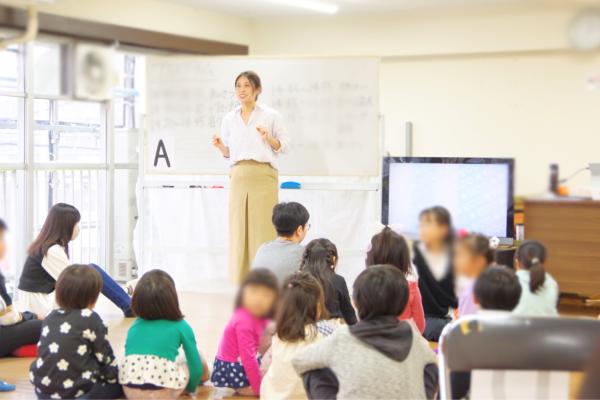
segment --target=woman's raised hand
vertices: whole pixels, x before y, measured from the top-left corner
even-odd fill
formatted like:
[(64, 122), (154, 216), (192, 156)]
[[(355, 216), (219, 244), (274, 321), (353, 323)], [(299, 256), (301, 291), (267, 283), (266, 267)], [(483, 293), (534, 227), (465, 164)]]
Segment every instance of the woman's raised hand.
[(268, 131), (265, 127), (261, 126), (257, 126), (256, 129), (264, 141), (265, 140), (269, 140), (271, 137)]
[(212, 145), (220, 149), (224, 147), (224, 144), (222, 140), (218, 134), (214, 134), (212, 138)]

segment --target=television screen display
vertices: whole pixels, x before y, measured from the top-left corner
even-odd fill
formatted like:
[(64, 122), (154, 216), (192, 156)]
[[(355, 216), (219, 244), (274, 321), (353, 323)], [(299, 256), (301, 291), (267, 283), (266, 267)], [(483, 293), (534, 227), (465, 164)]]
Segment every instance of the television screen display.
[(384, 161), (383, 176), (383, 223), (389, 225), (398, 231), (412, 237), (418, 236), (418, 216), (423, 209), (434, 206), (443, 206), (451, 212), (455, 229), (463, 229), (484, 234), (488, 236), (513, 237), (513, 175), (514, 159), (460, 158), (385, 157)]

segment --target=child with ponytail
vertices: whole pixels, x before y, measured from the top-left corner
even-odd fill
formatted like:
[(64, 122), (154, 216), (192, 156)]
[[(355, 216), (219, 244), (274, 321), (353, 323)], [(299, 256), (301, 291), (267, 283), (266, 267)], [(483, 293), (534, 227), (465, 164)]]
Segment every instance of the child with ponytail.
[(331, 319), (343, 320), (347, 325), (354, 325), (357, 321), (356, 313), (352, 305), (349, 293), (345, 279), (335, 272), (338, 259), (337, 247), (328, 239), (321, 238), (312, 240), (306, 247), (303, 256), (300, 270), (314, 276), (319, 282), (323, 289), (326, 309)]
[(559, 288), (557, 282), (545, 271), (544, 266), (546, 259), (546, 250), (543, 244), (537, 241), (529, 240), (522, 243), (519, 247), (515, 255), (515, 266), (517, 270), (517, 276), (522, 287), (520, 300), (514, 311), (517, 314), (535, 316), (553, 316), (558, 315), (557, 307), (559, 294)]

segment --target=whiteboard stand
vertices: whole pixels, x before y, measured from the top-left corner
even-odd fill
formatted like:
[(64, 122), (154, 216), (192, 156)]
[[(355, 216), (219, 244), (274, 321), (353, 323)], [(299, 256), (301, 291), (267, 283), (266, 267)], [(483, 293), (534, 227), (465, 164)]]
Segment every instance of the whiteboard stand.
[(409, 157), (413, 156), (413, 123), (410, 121), (406, 121), (408, 122), (405, 122), (405, 155)]

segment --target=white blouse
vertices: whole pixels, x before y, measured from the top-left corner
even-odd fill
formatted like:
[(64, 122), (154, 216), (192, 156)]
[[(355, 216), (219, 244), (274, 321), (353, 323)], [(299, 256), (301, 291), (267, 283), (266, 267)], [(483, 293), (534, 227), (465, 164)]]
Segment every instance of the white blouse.
[[(280, 153), (285, 153), (289, 145), (288, 140), (285, 135), (282, 117), (278, 112), (271, 108), (257, 103), (255, 108), (251, 114), (247, 124), (243, 120), (241, 114), (241, 106), (237, 106), (234, 110), (225, 115), (222, 122), (221, 129), (221, 137), (224, 143), (229, 149), (229, 163), (231, 167), (240, 161), (251, 160), (270, 164), (273, 168), (278, 169), (278, 157)], [(263, 139), (257, 129), (257, 127), (264, 127), (269, 131), (270, 135), (280, 141), (281, 146), (278, 151), (273, 150), (269, 144)]]
[(418, 246), (434, 278), (438, 281), (444, 279), (448, 272), (450, 264), (450, 258), (448, 252), (444, 251), (444, 252), (434, 254), (428, 251), (425, 245), (421, 241)]
[[(35, 313), (41, 318), (46, 316), (52, 310), (57, 307), (55, 301), (54, 292), (48, 294), (44, 293), (36, 293), (20, 291), (21, 304), (24, 309)], [(51, 277), (57, 280), (61, 272), (70, 265), (69, 259), (63, 247), (57, 244), (50, 247), (42, 260), (41, 265)]]

